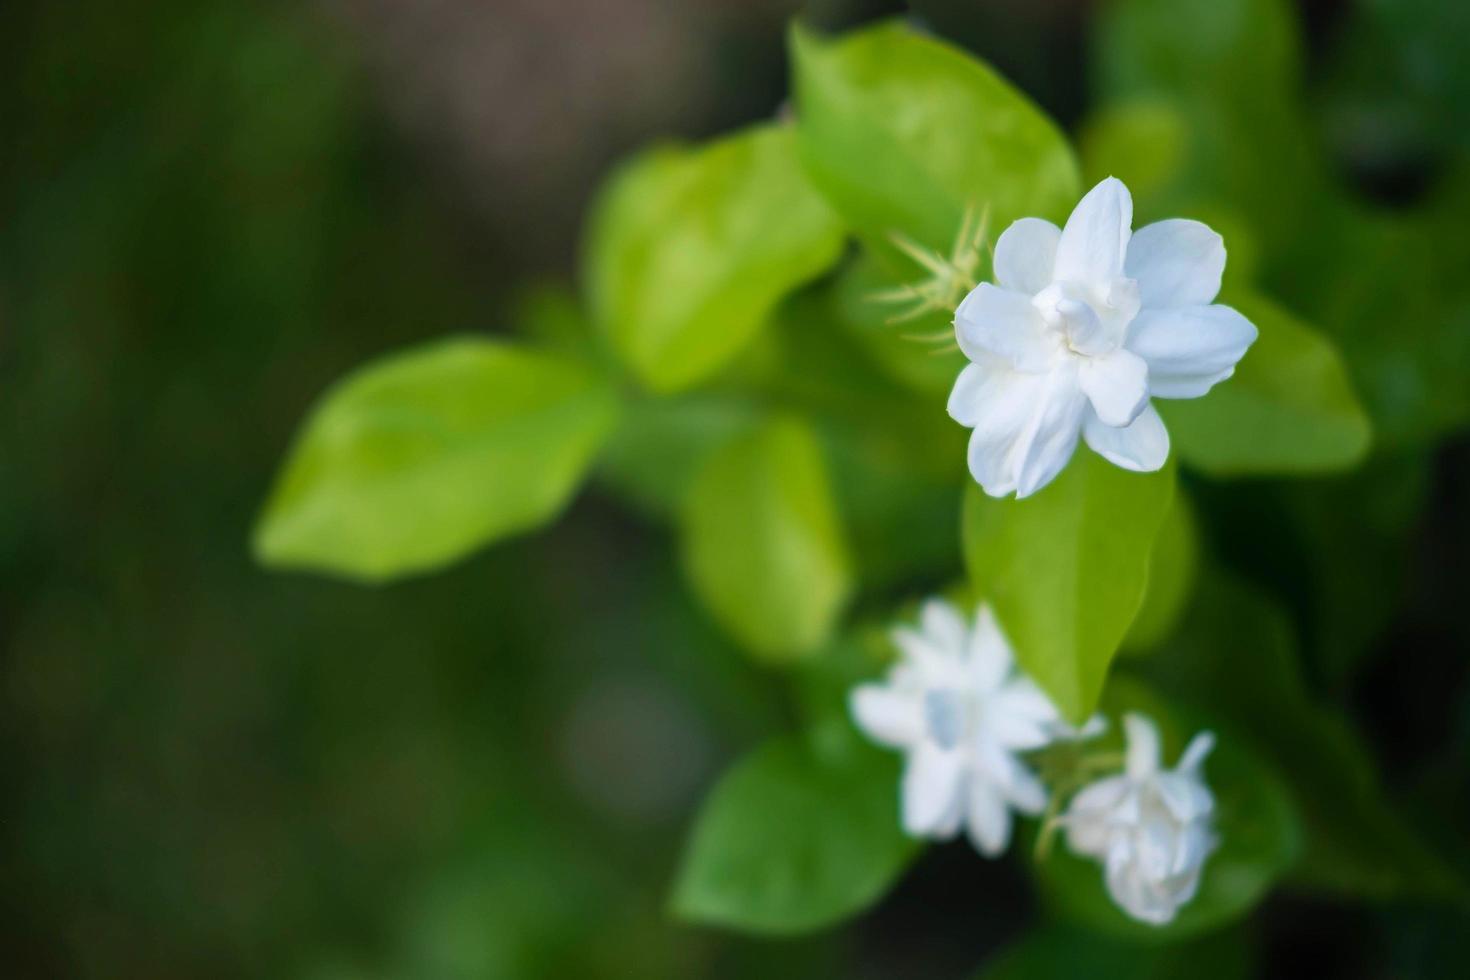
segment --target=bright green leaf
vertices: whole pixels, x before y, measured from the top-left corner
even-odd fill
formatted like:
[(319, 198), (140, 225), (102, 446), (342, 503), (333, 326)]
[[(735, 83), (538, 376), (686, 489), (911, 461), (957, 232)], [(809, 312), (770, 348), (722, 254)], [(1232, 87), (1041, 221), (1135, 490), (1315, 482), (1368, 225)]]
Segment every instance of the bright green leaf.
[(1187, 606), (1194, 584), (1198, 553), (1198, 536), (1192, 509), (1183, 488), (1178, 487), (1156, 539), (1149, 563), (1147, 587), (1143, 604), (1124, 640), (1123, 649), (1133, 651), (1148, 650), (1169, 636)]
[(759, 407), (749, 399), (704, 392), (697, 392), (675, 397), (642, 399), (628, 405), (602, 456), (598, 472), (599, 480), (638, 510), (661, 521), (674, 521), (697, 472), (711, 453), (737, 435), (751, 429), (759, 419)]
[(789, 737), (769, 741), (727, 772), (704, 803), (678, 873), (672, 905), (682, 919), (757, 933), (790, 934), (819, 929), (862, 910), (880, 897), (918, 851), (918, 843), (903, 834), (899, 821), (900, 757), (865, 744), (850, 733), (839, 744), (819, 751), (812, 742)]
[(486, 339), (455, 338), (379, 360), (350, 375), (325, 395), (300, 433), (255, 530), (254, 547), (258, 559), (269, 566), (314, 569), (365, 581), (380, 581), (442, 566), (481, 546), (547, 522), (566, 504), (613, 424), (617, 405), (601, 378), (574, 361)]
[[(1120, 910), (1107, 894), (1102, 867), (1092, 859), (1076, 857), (1067, 848), (1063, 831), (1050, 855), (1038, 864), (1038, 873), (1047, 902), (1065, 916), (1100, 932), (1146, 942), (1171, 942), (1220, 928), (1247, 914), (1292, 865), (1299, 851), (1301, 834), (1293, 804), (1275, 769), (1255, 755), (1241, 737), (1177, 703), (1168, 702), (1132, 678), (1119, 676), (1109, 687), (1103, 710), (1115, 719), (1127, 711), (1140, 711), (1158, 723), (1163, 740), (1163, 762), (1173, 765), (1190, 737), (1204, 728), (1215, 730), (1219, 740), (1204, 765), (1205, 778), (1215, 798), (1214, 828), (1220, 843), (1205, 863), (1198, 893), (1167, 926), (1155, 926), (1135, 921)], [(1122, 745), (1117, 725), (1097, 746)]]
[(887, 22), (834, 39), (821, 38), (797, 26), (792, 29), (791, 44), (801, 157), (815, 185), (869, 244), (885, 249), (894, 231), (948, 254), (967, 208), (990, 209), (992, 237), (1014, 220), (1030, 214), (1063, 219), (1080, 195), (1076, 163), (1066, 139), (1049, 119), (993, 70), (957, 48), (918, 33), (899, 22)]
[(990, 599), (1023, 667), (1045, 689), (1066, 716), (1077, 723), (1086, 719), (1098, 701), (1109, 665), (1143, 602), (1154, 541), (1170, 505), (1175, 483), (1172, 465), (1153, 475), (1126, 472), (1082, 448), (1055, 482), (1034, 496), (1023, 500), (990, 498), (974, 485), (966, 493), (962, 537), (966, 563), (977, 593)]
[(1174, 445), (1187, 464), (1217, 476), (1312, 473), (1339, 470), (1353, 466), (1364, 458), (1371, 441), (1370, 422), (1356, 397), (1340, 354), (1330, 340), (1258, 295), (1243, 293), (1223, 298), (1256, 324), (1261, 334), (1237, 367), (1236, 374), (1201, 398), (1157, 403), (1166, 421)]
[(682, 513), (683, 562), (697, 594), (726, 629), (754, 654), (771, 659), (786, 659), (810, 652), (827, 639), (849, 596), (852, 582), (848, 551), (817, 437), (803, 421), (781, 417), (731, 441), (708, 458), (695, 476)]
[(586, 253), (590, 299), (595, 317), (633, 373), (649, 388), (664, 393), (689, 387), (724, 365), (753, 338), (776, 303), (796, 286), (826, 270), (840, 254), (843, 234), (835, 216), (806, 180), (796, 159), (793, 134), (787, 126), (760, 126), (698, 147), (664, 146), (642, 154), (614, 175), (595, 206)]

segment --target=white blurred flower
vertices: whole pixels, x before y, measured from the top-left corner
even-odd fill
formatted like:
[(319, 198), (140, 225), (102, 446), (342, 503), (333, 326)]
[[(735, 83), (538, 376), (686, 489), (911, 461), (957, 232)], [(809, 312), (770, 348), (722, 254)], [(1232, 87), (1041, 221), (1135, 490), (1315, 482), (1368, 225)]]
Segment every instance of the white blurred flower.
[(1076, 853), (1097, 859), (1104, 864), (1106, 886), (1114, 901), (1132, 917), (1157, 926), (1171, 921), (1180, 907), (1195, 896), (1204, 862), (1218, 843), (1210, 826), (1215, 803), (1199, 771), (1215, 740), (1211, 732), (1196, 734), (1173, 771), (1160, 769), (1159, 735), (1153, 723), (1142, 715), (1130, 714), (1123, 718), (1128, 744), (1125, 772), (1091, 784), (1075, 796), (1061, 822), (1067, 831), (1069, 847)]
[(974, 846), (989, 857), (1002, 853), (1010, 838), (1013, 810), (1034, 816), (1044, 809), (1048, 796), (1042, 784), (1016, 754), (1042, 747), (1068, 731), (1051, 702), (1032, 681), (1016, 673), (1012, 652), (988, 606), (981, 606), (972, 628), (950, 604), (932, 599), (922, 608), (919, 629), (899, 628), (893, 634), (902, 656), (883, 683), (862, 684), (853, 691), (849, 702), (855, 722), (872, 740), (907, 752), (902, 788), (902, 818), (905, 831), (914, 836), (948, 840), (964, 826)]
[(1221, 237), (1199, 221), (1163, 220), (1131, 233), (1132, 201), (1122, 181), (1108, 177), (1083, 197), (1062, 229), (1037, 217), (1017, 220), (998, 238), (994, 257), (995, 284), (981, 283), (961, 302), (954, 319), (958, 344), (972, 363), (961, 372), (949, 400), (949, 414), (973, 431), (968, 454), (971, 473), (988, 495), (1026, 497), (1048, 484), (1070, 461), (1080, 435), (1094, 451), (1120, 467), (1143, 472), (1158, 470), (1168, 457), (1169, 436), (1149, 398), (1196, 398), (1231, 375), (1258, 331), (1235, 309), (1214, 303), (1227, 257)]

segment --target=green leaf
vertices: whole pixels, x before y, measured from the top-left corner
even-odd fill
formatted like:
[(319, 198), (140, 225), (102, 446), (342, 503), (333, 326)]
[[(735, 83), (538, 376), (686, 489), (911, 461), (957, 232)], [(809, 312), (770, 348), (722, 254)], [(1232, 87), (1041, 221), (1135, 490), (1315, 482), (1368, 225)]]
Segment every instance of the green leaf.
[(1248, 937), (1232, 930), (1175, 945), (1143, 947), (1060, 925), (1053, 925), (1034, 931), (1001, 953), (980, 973), (978, 980), (1123, 980), (1243, 980), (1252, 975), (1252, 945)]
[(256, 528), (253, 547), (260, 562), (273, 567), (313, 569), (363, 581), (379, 581), (440, 567), (483, 545), (547, 522), (568, 502), (614, 421), (618, 404), (602, 379), (577, 362), (487, 339), (453, 338), (379, 360), (350, 375), (324, 396), (299, 435)]
[(1177, 488), (1155, 542), (1148, 569), (1147, 588), (1143, 603), (1123, 642), (1124, 651), (1138, 651), (1151, 649), (1169, 636), (1185, 610), (1194, 585), (1199, 547), (1195, 521), (1188, 497), (1182, 488)]
[(900, 757), (863, 743), (851, 732), (838, 743), (820, 751), (814, 743), (789, 736), (771, 740), (740, 761), (723, 776), (702, 807), (677, 878), (672, 905), (682, 919), (756, 933), (791, 934), (822, 928), (862, 910), (880, 897), (919, 850), (919, 843), (903, 835), (899, 820)]
[[(1276, 770), (1251, 751), (1248, 743), (1235, 732), (1177, 702), (1168, 701), (1132, 678), (1120, 675), (1109, 687), (1104, 710), (1114, 719), (1129, 711), (1140, 711), (1157, 722), (1163, 739), (1163, 763), (1173, 765), (1187, 742), (1198, 730), (1215, 730), (1219, 741), (1204, 765), (1205, 778), (1216, 800), (1214, 827), (1220, 843), (1205, 864), (1198, 893), (1167, 926), (1154, 926), (1136, 921), (1121, 911), (1106, 893), (1103, 870), (1098, 862), (1071, 854), (1062, 838), (1037, 868), (1046, 902), (1063, 915), (1098, 931), (1143, 942), (1172, 942), (1224, 927), (1248, 913), (1291, 866), (1299, 853), (1301, 833), (1291, 799)], [(1097, 747), (1123, 746), (1117, 724)]]
[[(772, 363), (758, 384), (759, 396), (801, 410), (814, 419), (848, 536), (856, 573), (865, 586), (884, 588), (917, 576), (958, 567), (959, 557), (954, 515), (965, 474), (965, 442), (969, 434), (944, 412), (942, 396), (919, 395), (886, 376), (868, 358), (843, 321), (840, 290), (831, 282), (803, 291), (782, 304), (764, 337), (773, 349)], [(904, 340), (925, 358), (929, 349)]]
[(1391, 806), (1374, 772), (1367, 749), (1344, 719), (1317, 702), (1307, 691), (1298, 666), (1290, 622), (1281, 610), (1255, 590), (1215, 573), (1202, 581), (1197, 602), (1171, 642), (1147, 662), (1148, 671), (1161, 687), (1211, 705), (1251, 737), (1288, 779), (1306, 827), (1305, 850), (1295, 879), (1313, 887), (1382, 899), (1408, 894), (1465, 894), (1464, 884), (1456, 881)]
[(660, 521), (674, 522), (701, 466), (713, 452), (739, 434), (750, 431), (760, 419), (760, 409), (752, 400), (709, 392), (696, 392), (674, 397), (640, 399), (628, 405), (601, 458), (597, 475), (602, 483), (641, 512)]
[(992, 235), (1022, 216), (1065, 217), (1080, 195), (1076, 163), (1065, 137), (1043, 113), (988, 67), (958, 49), (913, 31), (899, 22), (887, 22), (832, 40), (819, 37), (797, 25), (790, 32), (801, 158), (816, 186), (870, 246), (889, 251), (889, 234), (898, 231), (928, 247), (948, 254), (967, 208), (990, 209)]
[(807, 182), (796, 159), (793, 134), (787, 126), (760, 126), (698, 147), (665, 146), (643, 153), (614, 174), (595, 205), (586, 251), (590, 300), (596, 319), (634, 374), (650, 389), (666, 393), (690, 387), (723, 366), (755, 336), (776, 303), (793, 288), (826, 270), (839, 256), (843, 234), (835, 216)]
[(806, 423), (794, 418), (777, 418), (725, 445), (707, 459), (694, 478), (681, 518), (684, 565), (696, 592), (718, 621), (751, 652), (766, 659), (783, 660), (809, 653), (827, 639), (850, 594), (852, 581), (847, 547), (817, 437)]
[(1178, 180), (1186, 163), (1189, 143), (1189, 124), (1183, 113), (1169, 100), (1145, 99), (1137, 102), (1124, 102), (1104, 106), (1088, 119), (1078, 139), (1085, 181), (1094, 184), (1109, 176), (1116, 176), (1125, 183), (1136, 201), (1153, 201)]
[(1225, 299), (1259, 327), (1260, 336), (1237, 367), (1236, 374), (1200, 399), (1158, 401), (1176, 449), (1187, 464), (1216, 476), (1319, 473), (1341, 470), (1355, 465), (1365, 457), (1371, 441), (1370, 421), (1357, 399), (1340, 354), (1330, 340), (1258, 295), (1243, 293)]
[(1110, 663), (1143, 602), (1153, 544), (1170, 505), (1175, 483), (1172, 465), (1154, 474), (1136, 474), (1116, 467), (1087, 450), (1081, 450), (1055, 482), (1034, 496), (1022, 500), (989, 498), (976, 486), (969, 486), (964, 505), (962, 548), (976, 593), (989, 598), (1023, 668), (1045, 689), (1066, 717), (1080, 724), (1097, 704)]

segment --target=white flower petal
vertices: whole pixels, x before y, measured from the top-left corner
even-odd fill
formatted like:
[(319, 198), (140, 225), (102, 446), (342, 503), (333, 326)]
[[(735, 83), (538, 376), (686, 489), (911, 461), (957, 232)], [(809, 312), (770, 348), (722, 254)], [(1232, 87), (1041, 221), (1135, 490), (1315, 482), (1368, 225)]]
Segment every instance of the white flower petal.
[(962, 301), (955, 315), (956, 338), (961, 350), (973, 361), (980, 361), (988, 356), (1001, 358), (1016, 369), (1030, 372), (1045, 371), (1058, 350), (1058, 339), (1050, 331), (1029, 296), (982, 282)]
[(926, 741), (909, 754), (903, 776), (902, 797), (903, 827), (912, 836), (938, 836), (950, 829), (955, 813), (960, 811), (962, 804), (960, 793), (963, 780), (963, 756), (957, 752), (947, 752)]
[(973, 364), (984, 376), (975, 386), (964, 415), (975, 422), (969, 448), (969, 466), (973, 477), (990, 496), (1001, 497), (1013, 492), (1023, 497), (1035, 492), (1055, 477), (1070, 459), (1079, 437), (1087, 400), (1077, 386), (1075, 359), (1065, 359), (1046, 375), (1014, 371), (992, 357)]
[(1159, 881), (1175, 873), (1176, 852), (1183, 843), (1184, 836), (1176, 832), (1180, 823), (1164, 819), (1156, 818), (1146, 820), (1135, 830), (1134, 853), (1138, 871), (1146, 878)]
[[(1002, 798), (1019, 811), (1030, 814), (1039, 813), (1045, 806), (1047, 795), (1044, 787), (1032, 771), (996, 737), (988, 722), (982, 722), (982, 730), (977, 736), (972, 746), (974, 752), (972, 778), (984, 781), (994, 786)], [(987, 715), (990, 709), (982, 708), (982, 716)]]
[(1109, 354), (1083, 359), (1079, 374), (1080, 386), (1090, 401), (1096, 416), (1109, 426), (1123, 427), (1132, 423), (1147, 404), (1149, 395), (1148, 379), (1149, 373), (1148, 364), (1139, 356), (1123, 349), (1118, 349)]
[(1090, 784), (1074, 796), (1069, 807), (1069, 820), (1073, 817), (1082, 818), (1111, 811), (1121, 803), (1132, 786), (1126, 777), (1119, 775), (1104, 778)]
[(1052, 372), (1032, 418), (1015, 444), (1011, 465), (1016, 475), (1016, 494), (1018, 498), (1027, 497), (1049, 484), (1071, 459), (1077, 444), (1088, 401), (1077, 385), (1074, 369), (1062, 368)]
[(1008, 749), (1026, 751), (1042, 747), (1054, 740), (1058, 715), (1052, 703), (1036, 685), (1027, 679), (1019, 679), (1010, 683), (986, 701), (989, 733)]
[(1119, 832), (1114, 816), (1115, 809), (1130, 794), (1131, 784), (1124, 776), (1112, 776), (1092, 783), (1074, 796), (1062, 821), (1067, 833), (1068, 845), (1073, 852), (1083, 856), (1102, 858), (1109, 852), (1114, 838)]
[(1053, 279), (1090, 285), (1106, 296), (1114, 280), (1122, 276), (1132, 220), (1131, 195), (1121, 181), (1109, 176), (1085, 195), (1073, 211), (1062, 232), (1057, 246)]
[(986, 693), (996, 690), (1004, 681), (1013, 666), (1013, 654), (1010, 646), (1000, 629), (992, 609), (988, 604), (982, 604), (977, 613), (975, 625), (970, 635), (969, 652), (975, 690), (979, 693)]
[(1158, 772), (1160, 761), (1160, 740), (1157, 728), (1151, 720), (1139, 713), (1129, 712), (1123, 718), (1127, 742), (1126, 771), (1129, 777), (1135, 780), (1145, 779)]
[(1202, 875), (1202, 864), (1196, 864), (1180, 879), (1171, 883), (1172, 899), (1176, 910), (1192, 900), (1196, 895)]
[(977, 850), (989, 857), (995, 857), (1003, 853), (1009, 840), (1011, 828), (1011, 816), (999, 791), (994, 785), (983, 779), (971, 780), (966, 823), (969, 837)]
[(977, 776), (994, 784), (1003, 791), (1008, 789), (1015, 778), (1020, 765), (1016, 757), (995, 738), (986, 719), (971, 744), (973, 769)]
[(959, 831), (964, 821), (966, 813), (965, 800), (962, 781), (960, 792), (956, 793), (950, 807), (938, 822), (933, 832), (929, 835), (931, 839), (946, 841), (954, 838)]
[(1153, 925), (1165, 925), (1174, 918), (1177, 907), (1168, 895), (1159, 889), (1153, 887), (1149, 881), (1140, 875), (1128, 855), (1121, 852), (1110, 852), (1106, 867), (1106, 882), (1109, 893), (1115, 902), (1134, 918)]
[(1039, 292), (1052, 282), (1056, 253), (1061, 230), (1049, 221), (1037, 218), (1023, 218), (1011, 224), (1001, 235), (995, 245), (993, 266), (995, 281), (1003, 288), (1031, 296)]
[(965, 623), (957, 610), (943, 599), (930, 599), (923, 604), (920, 611), (920, 627), (925, 637), (934, 647), (951, 655), (958, 655), (964, 652), (967, 646), (967, 631)]
[(1148, 404), (1131, 424), (1122, 428), (1107, 425), (1093, 413), (1084, 422), (1083, 435), (1090, 448), (1117, 466), (1137, 472), (1154, 472), (1161, 468), (1167, 460), (1170, 447), (1169, 435), (1159, 414), (1152, 404)]
[(1014, 775), (1006, 795), (1007, 800), (1018, 812), (1032, 816), (1038, 815), (1044, 811), (1048, 797), (1047, 790), (1037, 775), (1021, 762), (1017, 761)]
[(1114, 829), (1106, 818), (1097, 814), (1070, 814), (1062, 820), (1062, 825), (1066, 831), (1066, 838), (1069, 849), (1079, 856), (1101, 859), (1107, 854), (1115, 833)]
[(1165, 772), (1158, 775), (1156, 784), (1161, 800), (1175, 819), (1184, 824), (1209, 813), (1208, 794), (1197, 793), (1198, 781), (1190, 775), (1177, 772)]
[(1234, 309), (1220, 304), (1158, 310), (1145, 307), (1130, 326), (1126, 347), (1145, 360), (1149, 368), (1149, 388), (1152, 395), (1165, 398), (1190, 398), (1202, 396), (1216, 383), (1230, 377), (1237, 363), (1259, 334), (1256, 327)]
[(1226, 262), (1226, 252), (1222, 237), (1201, 222), (1183, 219), (1170, 219), (1145, 226), (1134, 233), (1127, 247), (1125, 274), (1137, 282), (1143, 304), (1149, 308), (1163, 308), (1207, 305), (1218, 295)]
[(850, 695), (849, 706), (855, 724), (874, 741), (892, 747), (906, 747), (917, 744), (923, 737), (924, 732), (921, 702), (911, 694), (898, 692), (879, 684), (863, 684), (854, 689)]
[(979, 424), (982, 416), (981, 407), (985, 401), (985, 386), (988, 380), (997, 369), (982, 363), (971, 363), (962, 369), (948, 399), (947, 412), (957, 422), (964, 426), (972, 428)]
[(916, 666), (923, 677), (931, 676), (944, 670), (945, 661), (949, 655), (948, 652), (938, 647), (924, 634), (910, 627), (902, 626), (894, 628), (889, 635), (906, 661)]
[(1215, 737), (1212, 732), (1205, 731), (1197, 734), (1190, 742), (1182, 754), (1177, 767), (1181, 771), (1195, 770), (1199, 767), (1214, 747)]
[[(1184, 835), (1184, 845), (1181, 849), (1181, 869), (1197, 877), (1199, 870), (1218, 844), (1218, 840), (1205, 821), (1196, 821), (1189, 825)], [(1192, 885), (1182, 886), (1182, 893), (1178, 897), (1181, 902), (1188, 901), (1194, 894)]]

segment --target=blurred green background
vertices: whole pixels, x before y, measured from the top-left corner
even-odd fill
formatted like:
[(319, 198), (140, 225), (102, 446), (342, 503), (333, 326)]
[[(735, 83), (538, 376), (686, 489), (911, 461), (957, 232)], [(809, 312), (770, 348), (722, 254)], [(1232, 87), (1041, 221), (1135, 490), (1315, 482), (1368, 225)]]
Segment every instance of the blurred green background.
[[(572, 278), (580, 213), (607, 164), (657, 134), (700, 136), (770, 114), (784, 97), (787, 0), (625, 0), (260, 3), (168, 0), (132, 5), (7, 0), (0, 8), (0, 750), (3, 764), (0, 961), (13, 977), (549, 978), (554, 977), (965, 977), (1024, 930), (1034, 902), (1017, 862), (985, 863), (961, 845), (937, 849), (857, 927), (798, 941), (756, 942), (677, 925), (664, 916), (665, 893), (691, 811), (725, 761), (791, 716), (777, 684), (739, 655), (691, 603), (665, 535), (593, 492), (551, 530), (488, 551), (446, 573), (379, 590), (261, 572), (247, 555), (248, 529), (290, 435), (315, 395), (346, 370), (394, 347), (460, 330), (511, 331), (526, 283)], [(1462, 439), (1430, 456), (1419, 516), (1386, 546), (1381, 572), (1394, 600), (1350, 663), (1313, 662), (1308, 673), (1361, 723), (1390, 784), (1451, 829), (1465, 816), (1470, 723), (1463, 612), (1470, 456)], [(1307, 90), (1314, 132), (1340, 177), (1385, 209), (1412, 207), (1470, 148), (1470, 66), (1457, 0), (1302, 2), (1308, 39)], [(1223, 947), (1255, 949), (1265, 976), (1450, 976), (1466, 965), (1461, 922), (1443, 912), (1276, 898)], [(914, 2), (911, 14), (992, 61), (1069, 128), (1089, 110), (1088, 2)], [(1316, 593), (1276, 548), (1288, 501), (1274, 485), (1194, 488), (1223, 522), (1216, 545), (1232, 566), (1285, 592), (1304, 619)], [(841, 24), (906, 10), (901, 4), (827, 0), (804, 8), (820, 24)]]

